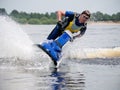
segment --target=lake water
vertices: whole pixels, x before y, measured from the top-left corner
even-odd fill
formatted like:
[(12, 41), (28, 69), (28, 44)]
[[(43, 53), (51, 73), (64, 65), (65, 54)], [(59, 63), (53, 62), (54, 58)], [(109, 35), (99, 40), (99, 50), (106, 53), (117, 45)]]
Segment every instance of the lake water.
[(47, 35), (51, 32), (55, 25), (19, 25), (14, 22), (8, 18), (4, 17), (0, 17), (0, 28), (1, 26), (0, 33), (0, 86), (0, 90), (120, 90), (120, 35), (120, 25), (88, 25), (88, 27), (87, 31), (83, 37), (75, 40), (74, 42), (68, 42), (63, 48), (63, 55), (62, 60), (60, 64), (60, 67), (56, 70), (52, 68), (52, 63), (49, 57), (43, 52), (37, 48), (32, 45), (46, 40)]

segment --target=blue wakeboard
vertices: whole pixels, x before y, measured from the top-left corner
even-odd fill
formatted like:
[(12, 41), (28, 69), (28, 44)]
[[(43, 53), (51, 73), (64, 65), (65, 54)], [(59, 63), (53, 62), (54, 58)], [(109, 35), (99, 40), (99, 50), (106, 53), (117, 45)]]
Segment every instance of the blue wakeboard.
[(61, 56), (62, 51), (62, 47), (71, 39), (70, 33), (71, 32), (67, 31), (65, 32), (59, 37), (55, 40), (49, 40), (40, 44), (35, 44), (44, 51), (51, 59), (54, 63), (55, 66), (57, 66), (60, 59), (61, 59), (62, 55)]
[(47, 43), (49, 42), (45, 43), (45, 42), (41, 44), (36, 44), (37, 46), (38, 47), (44, 51), (51, 59), (53, 62), (55, 66), (57, 66), (59, 59), (60, 61), (61, 55), (61, 48), (58, 47), (55, 42), (51, 42)]

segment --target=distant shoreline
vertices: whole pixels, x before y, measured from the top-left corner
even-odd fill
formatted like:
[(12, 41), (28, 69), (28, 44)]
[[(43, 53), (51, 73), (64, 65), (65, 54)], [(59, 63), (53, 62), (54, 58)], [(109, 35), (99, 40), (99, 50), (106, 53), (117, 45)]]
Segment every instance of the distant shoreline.
[[(118, 22), (106, 21), (99, 21), (95, 22), (91, 21), (88, 21), (87, 24), (90, 25), (120, 25), (120, 21)], [(54, 24), (20, 24), (23, 25), (56, 25)]]
[(98, 22), (89, 21), (88, 24), (93, 25), (120, 25), (120, 22), (116, 22), (108, 21), (96, 21)]

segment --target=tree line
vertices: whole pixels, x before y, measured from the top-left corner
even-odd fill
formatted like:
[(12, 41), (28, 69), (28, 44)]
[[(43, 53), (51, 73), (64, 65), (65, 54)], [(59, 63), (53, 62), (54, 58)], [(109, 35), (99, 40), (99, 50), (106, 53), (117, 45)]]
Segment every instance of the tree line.
[[(52, 12), (50, 13), (46, 12), (45, 14), (41, 13), (32, 13), (20, 12), (16, 10), (11, 11), (11, 12), (9, 15), (4, 8), (0, 8), (0, 15), (6, 15), (10, 17), (17, 22), (21, 24), (56, 24), (57, 21), (56, 12)], [(97, 21), (95, 22), (100, 21), (108, 21), (119, 22), (120, 20), (120, 12), (119, 12), (115, 14), (110, 15), (108, 14), (103, 14), (102, 12), (98, 11), (96, 13), (92, 13), (91, 16), (90, 21)]]

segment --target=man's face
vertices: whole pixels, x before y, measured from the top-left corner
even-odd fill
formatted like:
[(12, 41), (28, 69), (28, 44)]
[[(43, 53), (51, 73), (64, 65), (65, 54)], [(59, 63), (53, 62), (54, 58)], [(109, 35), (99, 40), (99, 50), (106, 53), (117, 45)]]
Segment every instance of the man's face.
[(90, 17), (85, 14), (81, 14), (79, 18), (80, 23), (85, 23), (89, 18)]

